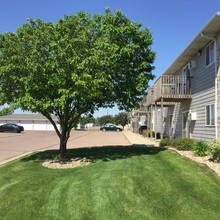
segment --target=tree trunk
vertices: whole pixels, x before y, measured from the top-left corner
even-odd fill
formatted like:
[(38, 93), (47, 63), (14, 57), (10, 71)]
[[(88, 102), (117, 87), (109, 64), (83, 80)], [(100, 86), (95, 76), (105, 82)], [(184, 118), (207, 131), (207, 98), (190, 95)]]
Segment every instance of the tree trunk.
[[(60, 161), (65, 161), (66, 157), (67, 145), (68, 140), (70, 136), (70, 131), (71, 133), (72, 126), (70, 126), (74, 121), (69, 124), (69, 123), (65, 116), (63, 115), (58, 116), (59, 122), (61, 129), (58, 129), (58, 128), (55, 122), (52, 118), (51, 115), (47, 114), (44, 112), (41, 113), (51, 122), (52, 126), (53, 125), (56, 132), (60, 140)], [(78, 120), (79, 118), (73, 118)], [(80, 117), (80, 115), (78, 116)]]
[(60, 139), (60, 160), (63, 161), (67, 158), (65, 158), (66, 156), (67, 142), (68, 139), (66, 133), (64, 133), (62, 132)]

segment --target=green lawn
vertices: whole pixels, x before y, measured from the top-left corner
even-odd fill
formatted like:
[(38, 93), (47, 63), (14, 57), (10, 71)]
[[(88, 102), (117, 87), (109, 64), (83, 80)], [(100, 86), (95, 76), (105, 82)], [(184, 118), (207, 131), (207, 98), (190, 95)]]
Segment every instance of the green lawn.
[(102, 148), (80, 149), (68, 152), (77, 156), (86, 156), (92, 159), (93, 163), (89, 165), (72, 169), (64, 170), (52, 170), (41, 166), (42, 162), (46, 158), (52, 158), (58, 153), (54, 151), (35, 154), (31, 156), (0, 166), (0, 219), (9, 220), (58, 219), (74, 219), (79, 220), (83, 219), (106, 220), (128, 219), (161, 220), (171, 219), (176, 220), (194, 220), (215, 220), (220, 219), (220, 178), (218, 177), (206, 167), (199, 165), (188, 159), (180, 157), (176, 153), (166, 150), (136, 146), (137, 147), (108, 147)]

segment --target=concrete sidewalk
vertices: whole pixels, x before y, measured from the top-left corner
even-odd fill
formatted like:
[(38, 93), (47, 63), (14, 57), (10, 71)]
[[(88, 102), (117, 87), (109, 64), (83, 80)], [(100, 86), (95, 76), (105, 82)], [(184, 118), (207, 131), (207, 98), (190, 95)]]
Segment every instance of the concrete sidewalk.
[(154, 140), (154, 139), (143, 137), (142, 135), (135, 133), (132, 132), (128, 130), (124, 130), (123, 133), (124, 135), (131, 144), (138, 144), (138, 145), (142, 144), (152, 146), (158, 147), (159, 145), (159, 141)]

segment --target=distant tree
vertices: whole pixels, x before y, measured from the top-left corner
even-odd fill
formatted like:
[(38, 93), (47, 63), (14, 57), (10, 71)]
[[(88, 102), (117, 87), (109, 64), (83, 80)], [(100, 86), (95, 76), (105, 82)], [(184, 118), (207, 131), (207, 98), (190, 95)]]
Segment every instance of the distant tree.
[(81, 117), (79, 122), (82, 124), (95, 123), (95, 118), (91, 115), (85, 115), (87, 116), (83, 116)]
[(107, 115), (103, 116), (98, 119), (99, 123), (99, 125), (103, 125), (107, 123), (114, 123), (114, 117), (111, 115)]
[[(108, 8), (105, 15), (96, 14), (92, 16), (84, 12), (80, 12), (76, 15), (68, 16), (66, 15), (55, 24), (51, 22), (44, 22), (40, 19), (30, 19), (22, 27), (18, 28), (16, 33), (8, 32), (4, 34), (0, 34), (0, 94), (7, 103), (15, 105), (25, 111), (38, 112), (45, 116), (53, 125), (60, 140), (60, 158), (64, 160), (71, 129), (76, 126), (83, 114), (93, 112), (100, 107), (111, 107), (116, 103), (120, 109), (133, 109), (142, 98), (150, 80), (154, 78), (152, 73), (155, 54), (152, 50), (152, 36), (148, 28), (143, 28), (141, 23), (133, 22), (119, 10), (113, 15)], [(60, 126), (59, 130), (51, 115), (56, 115)]]
[(120, 112), (120, 113), (114, 116), (114, 120), (115, 124), (120, 125), (122, 125), (124, 127), (127, 123), (128, 125), (128, 113), (124, 112)]

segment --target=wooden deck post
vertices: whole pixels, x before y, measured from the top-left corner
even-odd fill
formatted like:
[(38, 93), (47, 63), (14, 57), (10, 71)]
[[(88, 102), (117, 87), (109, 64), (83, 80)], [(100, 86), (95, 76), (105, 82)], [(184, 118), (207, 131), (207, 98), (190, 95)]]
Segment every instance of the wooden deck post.
[(163, 98), (161, 98), (161, 131), (160, 138), (162, 141), (163, 137), (163, 123), (164, 119), (163, 110)]
[(149, 137), (150, 123), (150, 111), (148, 106), (147, 117), (147, 128), (148, 132), (147, 133), (147, 137)]
[(154, 134), (155, 132), (154, 138), (157, 139), (157, 104), (155, 101), (155, 112), (154, 116), (155, 114), (154, 121)]
[(150, 126), (150, 131), (151, 135), (150, 133), (151, 139), (153, 135), (152, 131), (153, 127), (152, 124), (153, 110), (153, 105), (151, 105), (151, 113)]

